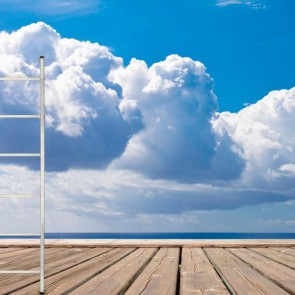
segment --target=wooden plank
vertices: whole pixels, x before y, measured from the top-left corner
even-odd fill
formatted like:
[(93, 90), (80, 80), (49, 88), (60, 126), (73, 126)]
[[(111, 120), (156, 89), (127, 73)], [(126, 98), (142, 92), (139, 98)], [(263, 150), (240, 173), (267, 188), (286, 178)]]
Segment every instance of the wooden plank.
[(295, 249), (291, 248), (271, 248), (273, 249), (280, 252), (293, 256), (295, 256)]
[[(92, 249), (87, 249), (86, 247), (83, 251), (68, 257), (66, 252), (64, 258), (57, 260), (55, 260), (49, 263), (45, 263), (45, 279), (52, 275), (63, 271), (74, 266), (79, 264), (92, 258), (100, 255), (111, 250), (111, 248), (97, 249), (96, 248)], [(0, 294), (5, 294), (10, 293), (28, 285), (39, 281), (39, 275), (15, 275), (12, 277), (4, 280), (1, 284)], [(32, 269), (35, 270), (36, 268)]]
[[(33, 248), (31, 249), (35, 251), (25, 254), (23, 254), (12, 257), (11, 256), (9, 260), (7, 259), (1, 262), (1, 269), (11, 270), (16, 269), (29, 269), (37, 267), (40, 263), (39, 262), (40, 253), (41, 252), (36, 249)], [(52, 249), (46, 249), (47, 260), (48, 259), (52, 257), (53, 259), (58, 251), (58, 249), (50, 248)]]
[[(76, 262), (76, 258), (83, 256), (83, 260), (88, 258), (88, 253), (93, 249), (86, 249), (84, 248), (82, 252), (80, 251), (74, 251), (68, 248), (63, 254), (63, 255), (59, 260), (55, 260), (48, 263), (47, 259), (49, 258), (45, 254), (45, 277), (49, 276), (53, 273), (64, 269), (71, 266), (67, 265), (71, 259)], [(39, 281), (39, 275), (10, 275), (9, 279), (4, 277), (0, 282), (2, 287), (0, 290), (0, 294), (7, 292), (11, 292), (19, 288), (35, 282)], [(57, 267), (52, 269), (50, 268), (53, 264), (55, 266), (57, 261), (58, 261), (58, 264), (65, 262), (62, 267)], [(90, 256), (95, 256), (92, 252)], [(73, 251), (73, 255), (69, 254)], [(32, 269), (36, 270), (38, 267)], [(47, 251), (48, 249), (44, 250)]]
[(129, 255), (120, 261), (97, 276), (96, 276), (75, 290), (70, 293), (74, 295), (79, 294), (95, 295), (99, 294), (108, 295), (122, 294), (126, 290), (136, 274), (145, 266), (157, 251), (157, 249), (153, 248), (140, 248), (133, 252)]
[[(0, 269), (11, 270), (21, 270), (19, 269), (26, 270), (39, 269), (39, 261), (40, 251), (36, 249), (34, 249), (35, 253), (30, 253), (35, 255), (33, 256), (29, 255), (31, 256), (21, 255), (20, 257), (16, 257), (10, 261), (6, 262), (2, 264)], [(65, 255), (68, 257), (75, 254), (83, 250), (81, 249), (72, 249), (69, 251), (70, 250), (65, 248), (61, 248), (53, 249), (55, 248), (45, 249), (46, 261), (46, 263), (49, 263), (55, 260), (57, 260), (65, 256)], [(0, 279), (0, 283), (8, 277), (15, 277), (15, 274), (1, 274)]]
[(139, 276), (125, 293), (127, 295), (142, 294), (140, 295), (156, 294), (175, 295), (176, 291), (179, 262), (180, 248), (161, 248), (146, 267), (140, 274)]
[(22, 248), (16, 251), (12, 251), (6, 252), (0, 254), (0, 263), (5, 262), (17, 259), (18, 257), (22, 257), (36, 252), (36, 248)]
[[(190, 239), (159, 239), (161, 240), (148, 239), (144, 240), (140, 239), (46, 239), (45, 243), (46, 247), (150, 247), (215, 247), (219, 248), (222, 247), (263, 247), (267, 246), (278, 247), (295, 247), (295, 239), (244, 239), (229, 239), (225, 240), (219, 239), (202, 240)], [(26, 247), (30, 246), (39, 247), (38, 240), (30, 239), (0, 239), (0, 247)]]
[(0, 255), (3, 253), (11, 252), (20, 250), (23, 248), (14, 248), (11, 247), (7, 248), (0, 248)]
[[(294, 270), (277, 262), (272, 258), (267, 258), (259, 254), (259, 251), (266, 251), (259, 247), (250, 250), (244, 249), (205, 249), (207, 254), (219, 273), (230, 287), (233, 291), (233, 294), (274, 294), (278, 295), (289, 294), (294, 294), (294, 289), (288, 289), (289, 293), (277, 286), (286, 287), (279, 284), (287, 282), (293, 288), (295, 281), (295, 277), (290, 276), (290, 272), (294, 275)], [(78, 249), (70, 247), (64, 248), (51, 248), (50, 257), (50, 262), (46, 261), (46, 294), (69, 294), (72, 290), (73, 286), (79, 288), (84, 286), (92, 280), (106, 273), (131, 255), (130, 255), (108, 268), (114, 261), (111, 257), (117, 253), (127, 249), (99, 248), (82, 248)], [(121, 294), (116, 292), (118, 287), (124, 295), (128, 287), (127, 292), (146, 271), (151, 263), (146, 266), (144, 262), (137, 261), (135, 256), (131, 263), (138, 262), (133, 268), (126, 262), (117, 269), (112, 271), (113, 275), (105, 276), (106, 283), (102, 279), (98, 292), (90, 293), (83, 291), (75, 294)], [(22, 294), (38, 294), (39, 286), (39, 275), (9, 275), (5, 278), (0, 274), (0, 294), (12, 294), (16, 287), (26, 290)], [(28, 257), (37, 257), (39, 253), (39, 248), (35, 248), (28, 252), (27, 257), (23, 259), (21, 255), (9, 255), (10, 251), (0, 251), (0, 256), (8, 254), (7, 259), (14, 263), (19, 259), (19, 264), (27, 267), (31, 265)], [(292, 261), (294, 256), (289, 254), (289, 250), (295, 250), (295, 249), (279, 247), (269, 249), (272, 255), (283, 254), (285, 260)], [(237, 255), (236, 251), (246, 252), (247, 258), (252, 252), (251, 263), (243, 258)], [(263, 268), (259, 269), (258, 266), (262, 267), (256, 255), (261, 256), (264, 260)], [(182, 257), (183, 271), (185, 270), (185, 266), (190, 264), (185, 262), (184, 249)], [(160, 293), (153, 293), (148, 287), (144, 290), (145, 294), (162, 294)], [(277, 281), (265, 273), (267, 271), (276, 277)], [(284, 270), (274, 268), (274, 264), (280, 265)], [(127, 274), (116, 275), (116, 272), (124, 272), (123, 268)], [(203, 275), (205, 281), (208, 275), (201, 273), (199, 276)], [(188, 294), (202, 294), (197, 291)], [(198, 253), (202, 249), (192, 249)], [(191, 261), (198, 265), (194, 259), (190, 258)], [(116, 287), (113, 292), (111, 289), (112, 285)], [(131, 284), (134, 278), (136, 278), (135, 283)], [(281, 281), (283, 275), (286, 281)], [(133, 269), (140, 267), (137, 272)], [(66, 255), (71, 253), (72, 258)], [(105, 258), (99, 257), (101, 255), (105, 255)], [(142, 262), (142, 267), (137, 266)], [(151, 278), (156, 281), (156, 276)], [(111, 292), (109, 293), (104, 293), (105, 290)], [(146, 260), (146, 264), (152, 256)], [(123, 283), (119, 282), (122, 277)], [(208, 255), (211, 250), (213, 254)], [(212, 280), (212, 287), (215, 287)], [(219, 294), (214, 291), (212, 294)], [(214, 250), (219, 252), (214, 254)], [(254, 262), (259, 265), (254, 266)], [(100, 254), (96, 255), (98, 250)], [(198, 257), (199, 253), (194, 255)], [(51, 283), (47, 286), (48, 281)], [(146, 248), (141, 250), (149, 250)], [(215, 262), (219, 263), (219, 267)], [(84, 263), (84, 267), (80, 265)], [(286, 270), (290, 270), (286, 274)], [(196, 266), (191, 265), (191, 268)]]
[[(106, 268), (113, 264), (131, 252), (135, 250), (135, 248), (126, 248), (122, 249), (117, 248), (107, 252), (99, 256), (87, 261), (77, 265), (64, 271), (57, 273), (49, 277), (45, 281), (45, 293), (53, 295), (54, 294), (68, 294), (72, 290), (79, 286), (101, 272)], [(33, 294), (38, 292), (39, 283), (38, 282), (10, 294), (18, 295)]]
[(230, 294), (211, 264), (201, 248), (183, 248), (182, 253), (181, 277), (180, 280), (180, 295), (192, 295), (196, 294), (209, 295), (225, 295)]
[(251, 250), (262, 255), (274, 260), (278, 262), (294, 269), (295, 269), (295, 256), (293, 256), (286, 254), (282, 252), (277, 251), (271, 248), (250, 248), (250, 250)]
[(47, 265), (47, 273), (50, 274), (58, 272), (74, 266), (91, 259), (102, 254), (111, 250), (113, 249), (111, 248), (93, 248), (89, 249), (85, 248), (80, 252), (74, 255), (70, 256), (66, 256), (62, 259), (54, 261), (51, 263)]
[(288, 293), (269, 280), (245, 263), (225, 249), (204, 249), (210, 260), (214, 265), (217, 270), (231, 292), (232, 294), (245, 295), (251, 294), (268, 295), (272, 294), (281, 295), (287, 295)]
[(233, 253), (241, 259), (250, 265), (266, 277), (273, 281), (278, 285), (287, 291), (291, 294), (295, 294), (295, 270), (281, 264), (252, 251), (245, 249), (230, 249), (229, 251)]
[[(11, 261), (11, 264), (5, 266), (0, 269), (11, 270), (35, 270), (39, 269), (39, 257), (40, 253), (38, 252), (36, 248), (35, 251), (38, 256), (38, 258), (36, 255), (35, 259), (31, 259), (31, 258), (27, 260), (26, 259), (18, 260)], [(46, 249), (45, 252), (46, 263), (50, 263), (50, 262), (63, 256), (65, 252), (63, 248), (57, 249), (52, 248), (50, 249)], [(22, 278), (20, 274), (1, 274), (0, 277), (0, 285), (10, 284), (13, 285), (16, 281), (20, 281), (21, 277)], [(23, 275), (24, 279), (28, 277), (27, 273), (26, 275)], [(66, 255), (70, 255), (68, 252)], [(0, 295), (1, 293), (1, 288), (0, 290)]]

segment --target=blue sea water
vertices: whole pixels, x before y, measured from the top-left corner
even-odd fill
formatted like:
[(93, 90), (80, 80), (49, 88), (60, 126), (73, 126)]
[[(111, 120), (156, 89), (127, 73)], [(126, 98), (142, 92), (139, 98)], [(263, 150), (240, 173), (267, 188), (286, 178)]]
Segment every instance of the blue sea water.
[(295, 239), (295, 233), (49, 233), (46, 238), (53, 238), (86, 239)]
[[(181, 233), (176, 233), (46, 233), (45, 236), (46, 239), (197, 239), (260, 239), (295, 239), (295, 233), (220, 233), (205, 232), (199, 233)], [(0, 236), (0, 239), (15, 238), (34, 238), (38, 239), (40, 237), (32, 236)]]
[[(238, 232), (232, 233), (221, 232), (215, 233), (211, 232), (193, 233), (188, 233), (178, 232), (173, 233), (169, 232), (170, 233), (46, 233), (45, 236), (48, 239), (295, 239), (295, 233), (236, 233)], [(24, 238), (23, 236), (1, 236), (1, 238)], [(37, 237), (31, 236), (26, 238), (39, 238)]]

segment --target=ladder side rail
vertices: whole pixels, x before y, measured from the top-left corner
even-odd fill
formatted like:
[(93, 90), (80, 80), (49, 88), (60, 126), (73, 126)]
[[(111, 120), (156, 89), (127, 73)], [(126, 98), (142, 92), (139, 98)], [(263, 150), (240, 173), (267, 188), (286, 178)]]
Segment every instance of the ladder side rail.
[(43, 294), (44, 292), (45, 264), (45, 69), (44, 56), (40, 56), (40, 293)]

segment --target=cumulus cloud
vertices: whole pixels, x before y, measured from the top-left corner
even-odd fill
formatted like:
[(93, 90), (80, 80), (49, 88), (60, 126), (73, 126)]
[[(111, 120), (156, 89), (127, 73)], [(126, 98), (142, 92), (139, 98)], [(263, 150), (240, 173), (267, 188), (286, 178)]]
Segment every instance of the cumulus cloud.
[(225, 131), (234, 141), (240, 148), (240, 152), (242, 156), (246, 161), (247, 165), (241, 178), (241, 184), (243, 181), (245, 186), (266, 187), (270, 189), (285, 190), (289, 190), (294, 187), (294, 172), (295, 156), (294, 152), (295, 146), (295, 135), (293, 126), (295, 126), (295, 88), (288, 90), (273, 91), (255, 104), (249, 106), (236, 113), (222, 112), (214, 123), (214, 128), (217, 133), (221, 134)]
[[(62, 38), (55, 30), (43, 23), (37, 23), (22, 28), (10, 34), (2, 31), (0, 36), (1, 76), (20, 75), (37, 76), (39, 72), (38, 65), (38, 55), (46, 55), (46, 114), (47, 134), (46, 147), (48, 159), (46, 167), (50, 170), (64, 170), (72, 166), (81, 167), (104, 167), (123, 152), (130, 137), (141, 128), (140, 119), (140, 113), (133, 104), (125, 102), (120, 112), (119, 107), (121, 101), (120, 94), (120, 87), (109, 81), (108, 74), (111, 69), (121, 66), (122, 60), (116, 57), (106, 48), (96, 43), (82, 42), (75, 40)], [(39, 87), (38, 82), (1, 82), (0, 90), (1, 104), (0, 109), (2, 113), (38, 113)], [(21, 148), (34, 149), (33, 144), (34, 140), (26, 140), (25, 135), (34, 138), (38, 135), (33, 127), (34, 122), (23, 123), (1, 120), (3, 144), (6, 152), (9, 147), (12, 153)], [(24, 136), (17, 136), (9, 142), (8, 138), (12, 138), (11, 130), (18, 130), (10, 124), (24, 124)], [(138, 120), (130, 115), (137, 112)]]
[[(155, 224), (156, 217), (160, 219), (163, 228), (170, 222), (181, 227), (188, 224), (199, 225), (199, 218), (193, 211), (200, 210), (208, 211), (232, 209), (269, 202), (285, 202), (294, 200), (295, 190), (295, 153), (294, 115), (295, 111), (295, 88), (271, 92), (257, 103), (246, 107), (237, 113), (218, 113), (213, 81), (203, 64), (190, 58), (171, 55), (164, 60), (148, 67), (145, 62), (134, 59), (125, 67), (121, 58), (114, 56), (107, 47), (94, 43), (62, 38), (54, 29), (43, 23), (37, 23), (22, 28), (12, 33), (0, 32), (0, 76), (23, 75), (35, 76), (39, 74), (38, 55), (46, 55), (46, 164), (48, 172), (46, 177), (48, 221), (52, 229), (57, 229), (59, 225), (53, 223), (63, 215), (72, 220), (76, 228), (87, 230), (81, 223), (89, 225), (93, 231), (102, 229), (111, 231), (119, 224), (125, 224), (131, 230), (134, 223)], [(1, 82), (0, 87), (0, 114), (33, 114), (38, 112), (39, 87), (38, 82)], [(1, 159), (0, 172), (0, 193), (33, 193), (39, 190), (32, 185), (38, 181), (38, 161), (23, 159), (14, 162), (10, 159)], [(38, 121), (0, 119), (0, 152), (38, 152)], [(12, 202), (6, 199), (1, 201), (0, 212), (5, 217), (15, 213), (13, 205), (27, 206), (33, 210), (37, 208), (37, 204), (27, 200)], [(71, 229), (71, 221), (63, 223), (65, 231)], [(19, 218), (25, 218), (26, 213), (21, 213)], [(105, 225), (100, 228), (102, 219)], [(34, 224), (33, 219), (28, 224)]]
[[(144, 61), (133, 60), (126, 68), (121, 67), (112, 71), (109, 77), (115, 82), (122, 86), (124, 100), (135, 100), (141, 111), (143, 123), (145, 128), (130, 140), (123, 156), (114, 163), (114, 167), (134, 170), (153, 178), (173, 179), (178, 181), (193, 182), (207, 179), (232, 179), (238, 177), (243, 167), (243, 161), (234, 150), (234, 146), (229, 137), (217, 138), (212, 129), (211, 120), (215, 113), (217, 108), (216, 98), (213, 92), (213, 81), (207, 73), (204, 65), (189, 58), (183, 58), (176, 55), (171, 55), (164, 61), (155, 64), (148, 68)], [(227, 162), (226, 170), (223, 165), (225, 157)]]
[[(234, 144), (226, 134), (221, 138), (214, 134), (211, 122), (217, 108), (216, 98), (213, 92), (213, 81), (207, 73), (204, 65), (189, 58), (183, 58), (177, 55), (170, 55), (165, 61), (157, 63), (148, 68), (145, 62), (133, 59), (128, 67), (123, 67), (121, 58), (116, 57), (105, 47), (98, 44), (62, 38), (55, 30), (43, 23), (36, 23), (9, 34), (2, 31), (0, 45), (2, 75), (21, 74), (38, 75), (37, 55), (46, 55), (46, 92), (47, 154), (48, 158), (47, 165), (48, 170), (65, 170), (70, 167), (97, 168), (105, 167), (123, 153), (128, 143), (125, 153), (114, 165), (119, 168), (134, 170), (153, 178), (173, 179), (178, 181), (193, 182), (208, 179), (233, 179), (239, 176), (244, 166), (243, 160), (235, 150)], [(16, 112), (37, 112), (38, 84), (3, 82), (0, 92), (2, 100), (1, 111), (5, 113)], [(24, 137), (19, 137), (11, 143), (12, 152), (24, 145)], [(35, 140), (30, 140), (29, 148), (34, 149), (32, 145)], [(227, 165), (225, 170), (223, 166), (225, 157)], [(33, 131), (33, 121), (28, 128)], [(4, 130), (10, 130), (3, 125)], [(133, 136), (141, 130), (138, 136)], [(5, 141), (8, 146), (10, 141)]]

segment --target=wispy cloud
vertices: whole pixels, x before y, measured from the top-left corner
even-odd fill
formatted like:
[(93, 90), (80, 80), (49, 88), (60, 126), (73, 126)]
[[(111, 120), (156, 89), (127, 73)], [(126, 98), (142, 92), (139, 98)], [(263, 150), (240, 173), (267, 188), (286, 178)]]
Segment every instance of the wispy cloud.
[(265, 226), (274, 227), (284, 227), (295, 228), (295, 220), (290, 219), (284, 220), (286, 219), (271, 219), (267, 220), (263, 219), (259, 219), (258, 222), (259, 223), (267, 225)]
[(30, 0), (26, 1), (18, 0), (0, 0), (0, 6), (2, 3), (4, 8), (16, 11), (36, 13), (46, 15), (70, 15), (72, 14), (77, 15), (90, 14), (98, 11), (100, 8), (101, 0), (56, 0), (40, 1)]
[(255, 0), (248, 1), (246, 0), (217, 0), (216, 6), (223, 7), (229, 6), (232, 5), (242, 5), (247, 6), (253, 9), (265, 9), (266, 7), (266, 5), (261, 2), (263, 1)]

